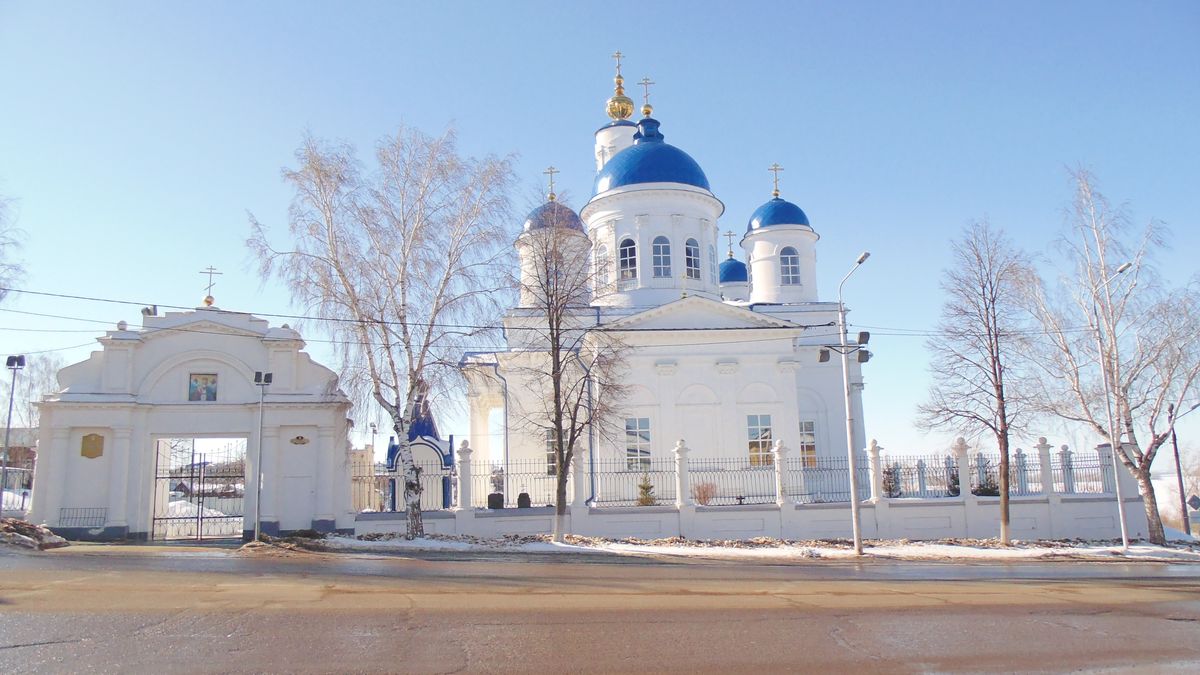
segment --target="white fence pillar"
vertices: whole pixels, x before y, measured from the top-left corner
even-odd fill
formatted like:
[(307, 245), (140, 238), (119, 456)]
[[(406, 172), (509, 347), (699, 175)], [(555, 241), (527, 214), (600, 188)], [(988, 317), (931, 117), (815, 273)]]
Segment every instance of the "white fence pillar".
[(1074, 479), (1074, 471), (1072, 459), (1072, 453), (1066, 444), (1061, 446), (1059, 454), (1062, 473), (1063, 485), (1063, 492), (1067, 494), (1071, 494), (1075, 492)]
[(1017, 448), (1015, 455), (1015, 463), (1016, 485), (1017, 494), (1023, 496), (1029, 494), (1029, 490), (1027, 464), (1027, 456), (1021, 448)]
[(773, 451), (774, 455), (774, 462), (776, 485), (776, 504), (782, 508), (788, 501), (787, 492), (787, 482), (786, 478), (787, 466), (786, 462), (788, 450), (783, 444), (782, 439), (777, 439), (774, 443)]
[(1113, 470), (1113, 461), (1111, 444), (1101, 444), (1096, 447), (1098, 456), (1102, 487), (1102, 492), (1111, 494), (1115, 492), (1115, 484)]
[(457, 474), (458, 486), (457, 493), (459, 499), (455, 509), (464, 510), (470, 510), (473, 506), (471, 460), (473, 452), (467, 440), (463, 440), (458, 450), (458, 470)]
[(586, 465), (586, 454), (577, 452), (573, 455), (571, 472), (573, 493), (571, 505), (573, 518), (579, 512), (586, 508), (586, 500), (588, 496), (589, 476), (585, 475)]
[(1054, 494), (1054, 478), (1050, 451), (1052, 446), (1050, 445), (1045, 437), (1039, 437), (1038, 444), (1034, 447), (1037, 449), (1041, 476), (1041, 493), (1048, 496)]
[(867, 447), (871, 501), (876, 503), (884, 496), (882, 483), (883, 481), (881, 463), (881, 454), (882, 446), (879, 446), (876, 440), (872, 439)]
[(687, 457), (690, 450), (685, 444), (684, 440), (680, 439), (675, 446), (674, 451), (676, 466), (676, 508), (695, 505), (689, 488), (688, 467)]

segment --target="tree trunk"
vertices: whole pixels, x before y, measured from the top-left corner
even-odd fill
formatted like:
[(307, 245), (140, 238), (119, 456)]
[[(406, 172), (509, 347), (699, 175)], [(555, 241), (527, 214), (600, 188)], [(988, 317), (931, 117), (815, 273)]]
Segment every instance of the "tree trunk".
[(399, 444), (397, 463), (403, 475), (403, 497), (407, 523), (406, 538), (411, 539), (424, 535), (422, 514), (420, 501), (421, 489), (418, 470), (415, 464), (410, 443), (408, 439), (407, 430), (396, 424), (394, 428), (397, 434), (397, 438), (402, 439)]
[(555, 513), (553, 537), (553, 541), (561, 543), (565, 540), (567, 511), (567, 473), (564, 467), (560, 467), (556, 479)]
[(1146, 515), (1150, 542), (1159, 545), (1166, 545), (1166, 538), (1157, 503), (1153, 485), (1149, 475), (1149, 467), (1145, 469), (1139, 469), (1135, 474), (1139, 484), (1139, 490), (1141, 494)]
[(999, 477), (1000, 507), (1000, 543), (1005, 546), (1010, 545), (1010, 497), (1009, 474), (1009, 439), (1006, 427), (1003, 427), (1001, 432), (998, 436), (998, 443), (1000, 456)]

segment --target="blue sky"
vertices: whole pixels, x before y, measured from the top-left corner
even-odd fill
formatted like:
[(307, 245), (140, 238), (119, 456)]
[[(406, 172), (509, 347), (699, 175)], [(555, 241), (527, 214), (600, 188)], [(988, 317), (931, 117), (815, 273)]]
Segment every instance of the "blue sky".
[[(593, 131), (604, 122), (615, 48), (624, 51), (627, 80), (654, 79), (653, 102), (666, 138), (698, 159), (727, 210), (720, 227), (742, 232), (750, 212), (770, 195), (770, 163), (783, 164), (782, 193), (803, 207), (820, 235), (818, 285), (827, 298), (861, 249), (873, 255), (846, 288), (852, 324), (872, 327), (875, 358), (866, 369), (867, 434), (893, 450), (940, 450), (945, 438), (927, 438), (910, 426), (914, 406), (926, 396), (928, 356), (922, 338), (888, 334), (934, 326), (949, 241), (971, 220), (987, 217), (1024, 247), (1049, 254), (1070, 196), (1067, 167), (1088, 167), (1111, 200), (1126, 203), (1136, 222), (1157, 218), (1172, 230), (1171, 246), (1156, 261), (1167, 278), (1179, 284), (1196, 272), (1200, 135), (1200, 4), (1193, 2), (908, 2), (808, 3), (691, 1), (640, 3), (319, 3), (0, 2), (0, 193), (17, 199), (18, 225), (27, 232), (27, 289), (180, 305), (196, 305), (205, 292), (199, 270), (212, 264), (224, 272), (214, 293), (223, 308), (281, 314), (293, 310), (279, 286), (259, 283), (245, 248), (248, 211), (282, 229), (290, 194), (279, 178), (304, 133), (350, 141), (366, 155), (376, 139), (402, 122), (435, 133), (453, 124), (466, 154), (514, 154), (523, 184), (514, 201), (525, 206), (551, 163), (577, 208), (591, 193)], [(87, 322), (0, 312), (1, 353), (81, 346), (121, 318), (136, 324), (137, 307), (13, 296), (2, 309), (79, 317)], [(1198, 446), (1200, 423), (1181, 427), (1184, 446)], [(1050, 430), (1051, 441), (1081, 445), (1095, 440)], [(86, 346), (61, 351), (69, 362), (86, 357)], [(328, 357), (315, 341), (309, 351)]]

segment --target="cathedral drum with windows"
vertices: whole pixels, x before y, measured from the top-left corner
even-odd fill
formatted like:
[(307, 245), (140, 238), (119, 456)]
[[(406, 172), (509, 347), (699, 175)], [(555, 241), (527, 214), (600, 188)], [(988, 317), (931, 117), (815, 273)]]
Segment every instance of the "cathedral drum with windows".
[[(774, 443), (781, 440), (794, 460), (811, 466), (821, 458), (846, 458), (846, 403), (840, 360), (818, 358), (823, 347), (839, 344), (837, 303), (818, 300), (815, 266), (817, 235), (803, 209), (780, 196), (777, 164), (773, 196), (752, 213), (740, 245), (746, 263), (736, 257), (731, 239), (718, 266), (721, 232), (717, 221), (725, 211), (697, 160), (669, 142), (647, 99), (640, 122), (629, 122), (633, 109), (618, 71), (617, 90), (606, 108), (612, 120), (595, 133), (596, 174), (593, 194), (576, 218), (565, 205), (552, 200), (533, 212), (524, 230), (558, 226), (581, 244), (565, 262), (589, 267), (591, 297), (573, 312), (577, 326), (618, 336), (623, 345), (622, 401), (617, 402), (606, 433), (598, 429), (584, 437), (584, 466), (625, 466), (632, 471), (646, 470), (655, 459), (669, 459), (678, 440), (684, 439), (692, 460), (765, 467), (774, 461)], [(472, 445), (477, 459), (495, 462), (554, 461), (543, 425), (527, 424), (530, 411), (539, 409), (536, 391), (520, 385), (520, 365), (536, 347), (516, 327), (537, 321), (524, 301), (506, 317), (508, 351), (470, 355), (462, 361), (469, 385)], [(862, 377), (858, 359), (850, 360), (852, 437), (849, 441), (860, 453), (866, 447), (861, 402)], [(603, 484), (592, 481), (591, 500), (603, 504)], [(546, 213), (557, 214), (547, 226)], [(524, 257), (521, 269), (533, 268)]]

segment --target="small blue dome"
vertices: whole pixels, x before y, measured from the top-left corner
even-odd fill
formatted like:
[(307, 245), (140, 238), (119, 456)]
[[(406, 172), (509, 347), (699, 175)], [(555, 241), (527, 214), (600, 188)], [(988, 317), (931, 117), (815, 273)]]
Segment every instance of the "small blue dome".
[(664, 182), (685, 184), (709, 190), (709, 182), (699, 164), (683, 150), (664, 142), (664, 136), (658, 131), (659, 121), (647, 117), (639, 122), (633, 145), (619, 152), (606, 163), (596, 178), (594, 194), (599, 194), (612, 189), (634, 184)]
[(584, 226), (580, 218), (572, 209), (557, 201), (549, 201), (534, 209), (529, 215), (523, 227), (525, 232), (537, 229), (542, 229), (552, 227), (563, 227), (583, 231)]
[(747, 228), (748, 232), (776, 225), (799, 225), (811, 228), (810, 224), (806, 215), (798, 206), (779, 197), (775, 197), (762, 205), (752, 214)]
[(736, 283), (744, 283), (748, 281), (748, 270), (746, 264), (734, 258), (731, 257), (720, 263), (718, 277), (719, 284)]

